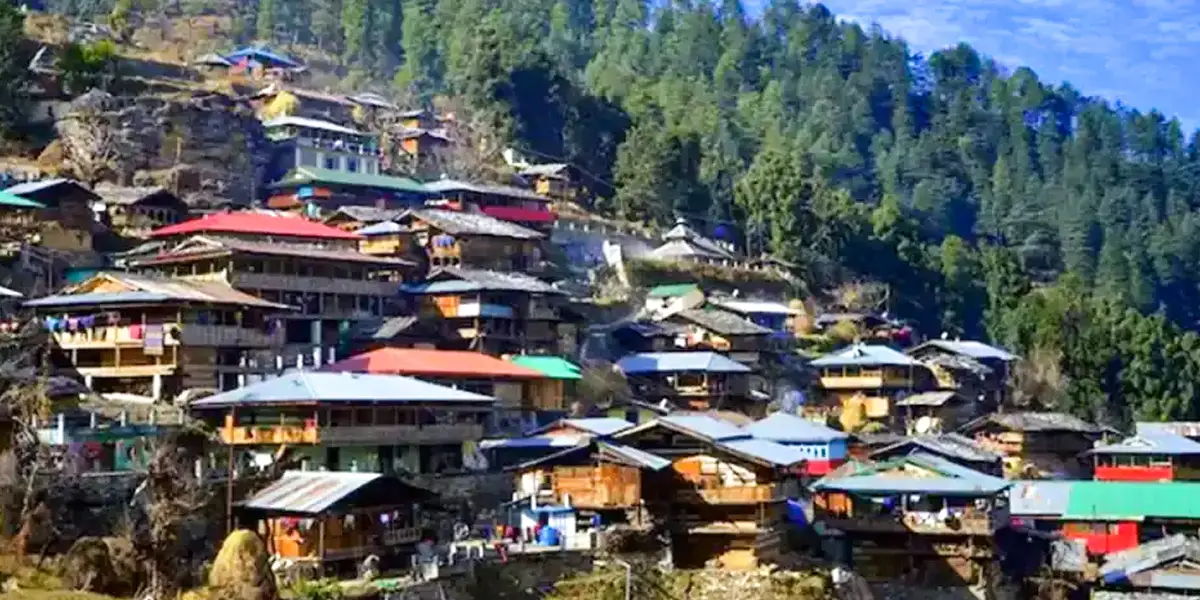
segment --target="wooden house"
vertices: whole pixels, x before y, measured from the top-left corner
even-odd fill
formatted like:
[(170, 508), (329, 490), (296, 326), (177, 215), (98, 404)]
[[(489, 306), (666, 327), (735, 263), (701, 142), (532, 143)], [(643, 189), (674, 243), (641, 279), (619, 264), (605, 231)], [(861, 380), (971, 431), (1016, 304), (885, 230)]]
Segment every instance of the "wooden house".
[(490, 420), (495, 398), (401, 376), (299, 371), (191, 402), (191, 413), (214, 426), (224, 444), (241, 448), (274, 451), (285, 445), (314, 469), (431, 474), (476, 471), (486, 468), (477, 447)]
[(595, 438), (606, 439), (619, 432), (633, 426), (634, 424), (619, 418), (601, 417), (590, 418), (560, 418), (540, 427), (523, 432), (520, 436), (494, 438), (483, 440), (480, 445), (492, 466), (505, 467), (543, 458), (566, 449), (580, 446)]
[(977, 417), (979, 413), (986, 410), (980, 403), (968, 399), (953, 390), (922, 392), (904, 396), (894, 403), (898, 428), (908, 435), (921, 435), (955, 431), (961, 426)]
[[(197, 236), (155, 256), (133, 261), (131, 266), (138, 270), (157, 273), (188, 281), (219, 282), (268, 301), (295, 306), (297, 310), (281, 316), (285, 337), (281, 361), (289, 365), (298, 360), (320, 364), (331, 360), (335, 353), (346, 354), (350, 346), (349, 331), (357, 321), (394, 316), (401, 308), (394, 302), (397, 286), (413, 269), (413, 264), (399, 259), (371, 256), (354, 251), (309, 244), (259, 241), (231, 238)], [(262, 366), (276, 367), (277, 358), (271, 356), (254, 359)]]
[(1139, 433), (1116, 443), (1098, 446), (1088, 451), (1093, 460), (1093, 470), (1095, 481), (1190, 481), (1200, 480), (1200, 443), (1179, 435), (1158, 429)]
[(4, 244), (14, 246), (5, 250), (14, 251), (18, 249), (21, 243), (36, 240), (42, 226), (41, 216), (45, 212), (47, 207), (41, 203), (23, 198), (0, 190), (0, 232), (3, 236)]
[(526, 189), (506, 185), (468, 182), (449, 179), (443, 179), (427, 182), (424, 186), (429, 195), (431, 205), (456, 210), (482, 212), (498, 219), (513, 222), (541, 232), (548, 232), (557, 218), (551, 207), (551, 199)]
[(373, 225), (387, 221), (391, 221), (403, 214), (408, 209), (398, 208), (380, 208), (373, 206), (365, 206), (345, 205), (332, 211), (322, 219), (322, 223), (347, 232), (354, 232)]
[(1144, 598), (1160, 598), (1166, 600), (1175, 600), (1194, 597), (1200, 593), (1200, 541), (1193, 535), (1178, 534), (1138, 545), (1127, 550), (1112, 553), (1106, 556), (1100, 566), (1095, 589), (1091, 596), (1098, 600), (1136, 600)]
[(1071, 415), (1059, 413), (1017, 412), (993, 414), (981, 417), (964, 426), (959, 432), (975, 439), (984, 447), (1004, 456), (1005, 476), (1027, 479), (1052, 478), (1090, 478), (1090, 460), (1084, 455), (1102, 435), (1100, 428)]
[(453, 142), (445, 129), (439, 128), (432, 129), (421, 127), (407, 128), (396, 134), (399, 148), (405, 153), (418, 169), (428, 165), (439, 153), (452, 146)]
[(283, 329), (269, 316), (290, 310), (288, 305), (264, 300), (218, 282), (190, 282), (129, 274), (103, 273), (55, 295), (28, 301), (25, 306), (33, 309), (49, 331), (55, 347), (96, 392), (130, 393), (159, 400), (173, 398), (188, 388), (226, 389), (239, 386), (250, 371), (240, 359), (248, 353), (276, 348), (283, 342)]
[(578, 339), (578, 325), (569, 320), (565, 311), (562, 292), (538, 279), (523, 274), (442, 267), (431, 272), (425, 281), (401, 286), (402, 293), (415, 300), (417, 313), (424, 318), (435, 319), (440, 326), (440, 344), (449, 349), (473, 350), (497, 355), (522, 352), (571, 353)]
[(435, 114), (431, 111), (424, 109), (409, 109), (399, 113), (400, 124), (407, 129), (432, 129), (438, 127), (440, 123)]
[(539, 194), (560, 201), (579, 201), (584, 194), (577, 171), (571, 165), (560, 163), (553, 164), (531, 165), (518, 171), (518, 175), (527, 181), (532, 189)]
[(680, 284), (666, 284), (653, 287), (648, 291), (645, 303), (645, 310), (653, 315), (668, 315), (682, 310), (699, 308), (705, 304), (705, 294), (698, 284), (692, 283), (684, 283)]
[(534, 400), (534, 409), (542, 411), (559, 411), (568, 412), (572, 410), (572, 404), (578, 400), (582, 400), (579, 395), (579, 384), (583, 377), (581, 367), (560, 357), (544, 355), (516, 355), (506, 357), (516, 365), (542, 373), (546, 378), (529, 382), (531, 389), (530, 395)]
[(639, 320), (619, 323), (606, 330), (606, 336), (618, 355), (629, 353), (664, 352), (671, 351), (685, 347), (687, 339), (685, 328), (672, 322), (659, 322)]
[(709, 264), (728, 265), (739, 260), (730, 244), (718, 242), (701, 235), (689, 226), (686, 220), (681, 218), (676, 223), (674, 227), (663, 235), (664, 243), (647, 254), (648, 259), (666, 262), (695, 262)]
[(426, 196), (424, 186), (413, 179), (376, 173), (372, 174), (316, 167), (302, 166), (289, 171), (278, 180), (268, 186), (269, 191), (268, 206), (276, 209), (302, 211), (308, 217), (317, 219), (344, 206), (367, 206), (379, 208), (402, 208), (419, 206)]
[(427, 535), (421, 526), (424, 519), (423, 509), (437, 498), (432, 492), (409, 484), (392, 475), (362, 472), (314, 471), (288, 471), (278, 480), (236, 504), (234, 516), (240, 526), (254, 528), (265, 540), (268, 553), (277, 557), (316, 566), (323, 571), (340, 570), (350, 571), (368, 556), (377, 556), (384, 568), (404, 568), (410, 565), (418, 543)]
[(164, 242), (169, 245), (182, 242), (199, 234), (214, 238), (276, 243), (301, 244), (316, 248), (356, 251), (361, 237), (357, 235), (290, 214), (278, 212), (243, 211), (239, 212), (220, 212), (208, 214), (179, 223), (154, 230), (148, 235), (152, 240)]
[(630, 388), (637, 397), (649, 402), (665, 400), (677, 407), (692, 410), (705, 410), (721, 408), (732, 409), (740, 408), (750, 413), (759, 412), (749, 399), (749, 382), (750, 368), (714, 352), (666, 352), (633, 354), (619, 360), (617, 366), (629, 381)]
[[(358, 231), (365, 239), (361, 245), (361, 252), (384, 256), (401, 256), (425, 262), (434, 268), (449, 267), (530, 273), (540, 271), (542, 266), (542, 242), (546, 236), (528, 228), (483, 214), (452, 210), (427, 208), (410, 210), (390, 221), (375, 224)], [(415, 252), (419, 252), (420, 256), (411, 256)]]
[(281, 97), (290, 96), (296, 100), (294, 110), (288, 115), (299, 117), (337, 123), (352, 124), (354, 108), (358, 105), (346, 96), (274, 83), (256, 93), (249, 98), (251, 104), (260, 115), (272, 114), (273, 106)]
[(187, 204), (172, 192), (163, 187), (128, 187), (103, 184), (96, 187), (96, 191), (100, 196), (103, 207), (102, 217), (113, 231), (123, 236), (133, 238), (146, 238), (151, 231), (186, 220), (189, 210)]
[(1010, 524), (1006, 490), (1010, 485), (1008, 481), (972, 470), (931, 454), (915, 453), (875, 463), (849, 463), (812, 485), (815, 522), (821, 524), (828, 537), (826, 543), (836, 558), (869, 581), (901, 582), (924, 587), (970, 587), (994, 594), (1000, 575), (994, 539), (997, 532)]
[(844, 417), (843, 422), (861, 423), (876, 421), (888, 424), (894, 419), (896, 402), (928, 385), (927, 372), (916, 360), (887, 346), (856, 344), (815, 359), (809, 365), (819, 373), (816, 392), (822, 400), (817, 404), (833, 414), (850, 415), (848, 419)]
[(754, 438), (766, 440), (798, 449), (802, 452), (805, 458), (803, 472), (810, 476), (823, 476), (846, 462), (848, 455), (848, 434), (825, 426), (789, 413), (775, 412), (764, 418), (741, 428)]
[(909, 438), (872, 450), (869, 457), (873, 460), (886, 460), (915, 453), (921, 453), (936, 456), (967, 468), (996, 477), (1003, 477), (1003, 464), (1001, 455), (983, 447), (973, 439), (954, 433), (943, 433), (931, 435), (922, 435)]
[(787, 337), (792, 337), (801, 332), (798, 317), (802, 316), (802, 311), (777, 302), (750, 300), (724, 299), (713, 302), (718, 306), (723, 309), (739, 315), (749, 320), (755, 324)]
[(979, 403), (984, 410), (992, 410), (1004, 404), (1008, 398), (1012, 364), (1017, 360), (1016, 356), (1002, 349), (981, 342), (937, 339), (928, 341), (906, 350), (906, 354), (922, 362), (931, 372), (939, 390), (956, 390), (964, 399)]
[(799, 497), (799, 478), (804, 456), (801, 450), (752, 437), (730, 423), (707, 415), (680, 414), (667, 416), (614, 434), (613, 441), (671, 460), (671, 468), (648, 474), (643, 486), (654, 493), (643, 497), (653, 518), (669, 531), (671, 560), (677, 568), (699, 568), (714, 563), (726, 569), (747, 569), (776, 562), (788, 551), (783, 539), (786, 501)]
[(685, 336), (685, 349), (696, 350), (712, 350), (720, 352), (732, 359), (748, 366), (754, 367), (760, 364), (760, 353), (770, 349), (768, 343), (771, 331), (752, 322), (734, 313), (713, 307), (698, 308), (681, 310), (662, 319), (684, 328)]
[(46, 208), (38, 214), (40, 223), (37, 244), (45, 248), (66, 253), (90, 253), (93, 249), (93, 237), (102, 228), (96, 221), (92, 206), (101, 198), (81, 183), (73, 180), (58, 178), (22, 183), (6, 188), (3, 192), (40, 204)]

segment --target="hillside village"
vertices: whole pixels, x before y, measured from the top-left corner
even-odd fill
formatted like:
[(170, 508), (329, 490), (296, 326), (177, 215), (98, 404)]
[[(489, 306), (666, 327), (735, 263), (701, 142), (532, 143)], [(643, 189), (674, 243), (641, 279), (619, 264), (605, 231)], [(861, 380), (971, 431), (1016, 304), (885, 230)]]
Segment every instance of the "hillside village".
[[(337, 580), (380, 598), (426, 597), (421, 587), (505, 566), (532, 573), (524, 561), (592, 561), (581, 571), (615, 579), (614, 597), (694, 598), (651, 588), (649, 573), (696, 572), (715, 577), (816, 573), (813, 598), (1182, 598), (1200, 591), (1200, 422), (1091, 418), (1037, 401), (1045, 358), (945, 330), (924, 330), (886, 283), (853, 280), (819, 291), (792, 258), (758, 248), (691, 214), (658, 225), (601, 215), (595, 178), (574, 164), (543, 161), (481, 139), (468, 111), (404, 104), (368, 89), (339, 93), (315, 86), (310, 65), (281, 49), (255, 44), (189, 57), (186, 77), (158, 76), (153, 86), (189, 85), (170, 97), (73, 90), (49, 55), (62, 49), (38, 42), (29, 95), (56, 135), (33, 160), (11, 160), (0, 193), (2, 239), (0, 449), (4, 451), (0, 533), (23, 570), (60, 556), (63, 587), (122, 598), (317, 597), (311, 586)], [(271, 582), (243, 595), (218, 577), (226, 539), (254, 539)], [(115, 571), (123, 534), (139, 564), (122, 576), (84, 577), (83, 572)], [(523, 586), (527, 597), (570, 597), (565, 577)], [(0, 573), (5, 592), (37, 588), (15, 571)], [(72, 36), (107, 38), (103, 26), (75, 26)]]

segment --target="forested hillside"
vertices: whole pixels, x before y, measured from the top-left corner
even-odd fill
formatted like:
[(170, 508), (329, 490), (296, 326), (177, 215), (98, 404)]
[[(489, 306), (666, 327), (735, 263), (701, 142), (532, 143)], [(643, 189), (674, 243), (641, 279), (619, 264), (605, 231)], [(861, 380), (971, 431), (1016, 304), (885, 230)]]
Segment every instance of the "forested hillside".
[(966, 45), (922, 57), (887, 32), (841, 23), (823, 7), (773, 0), (752, 18), (738, 1), (654, 3), (622, 0), (238, 0), (47, 0), (45, 9), (93, 18), (233, 13), (238, 42), (259, 39), (284, 47), (305, 45), (336, 56), (348, 85), (372, 84), (412, 103), (448, 96), (472, 110), (492, 131), (537, 158), (572, 162), (588, 175), (598, 209), (627, 219), (664, 224), (681, 214), (700, 227), (739, 237), (752, 253), (769, 252), (793, 262), (815, 290), (849, 280), (873, 280), (890, 284), (892, 312), (918, 321), (926, 332), (989, 337), (1026, 355), (1021, 387), (1045, 403), (1118, 424), (1132, 416), (1200, 420), (1200, 338), (1191, 332), (1200, 316), (1200, 140), (1165, 115), (1113, 106), (1062, 83), (1041, 82), (1027, 67), (996, 64)]

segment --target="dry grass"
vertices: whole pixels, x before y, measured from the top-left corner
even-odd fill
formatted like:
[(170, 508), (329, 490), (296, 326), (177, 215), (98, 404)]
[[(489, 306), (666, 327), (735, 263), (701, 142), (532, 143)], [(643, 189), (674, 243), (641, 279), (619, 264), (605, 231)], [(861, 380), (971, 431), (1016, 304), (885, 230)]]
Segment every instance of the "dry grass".
[(5, 600), (117, 600), (112, 597), (88, 592), (53, 590), (22, 590), (4, 593)]
[(0, 553), (0, 579), (7, 577), (15, 580), (18, 587), (22, 589), (35, 590), (60, 590), (64, 587), (61, 579), (55, 572), (53, 565), (46, 565), (40, 569), (36, 568), (27, 561), (22, 561), (13, 553), (6, 550)]

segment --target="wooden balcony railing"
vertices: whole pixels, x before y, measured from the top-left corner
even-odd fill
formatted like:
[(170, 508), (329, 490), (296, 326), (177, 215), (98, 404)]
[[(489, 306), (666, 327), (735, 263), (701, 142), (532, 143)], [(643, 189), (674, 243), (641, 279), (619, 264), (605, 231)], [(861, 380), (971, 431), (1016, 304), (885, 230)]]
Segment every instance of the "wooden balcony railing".
[(701, 488), (680, 490), (675, 493), (676, 502), (699, 504), (754, 504), (774, 500), (774, 486), (766, 485), (745, 486), (714, 488)]
[(891, 532), (906, 532), (930, 535), (991, 535), (1009, 522), (1009, 512), (1004, 509), (997, 509), (989, 512), (967, 511), (942, 520), (936, 512), (919, 512), (913, 511), (897, 516), (884, 515), (857, 517), (846, 516), (832, 517), (820, 517), (828, 527), (848, 531)]
[(284, 338), (282, 330), (278, 331), (272, 335), (260, 330), (242, 327), (209, 325), (185, 324), (181, 329), (181, 341), (186, 346), (217, 347), (274, 347), (282, 345)]
[[(68, 331), (56, 332), (52, 334), (56, 344), (62, 349), (109, 348), (119, 346), (139, 347), (144, 345), (145, 326), (107, 326), (72, 332)], [(163, 335), (163, 346), (174, 346), (180, 343), (171, 335)], [(175, 327), (172, 323), (169, 327)]]
[(444, 425), (348, 426), (258, 425), (225, 427), (220, 430), (223, 443), (234, 445), (318, 444), (324, 443), (337, 445), (378, 444), (402, 442), (411, 444), (452, 443), (481, 439), (484, 433), (482, 425), (470, 424)]
[(241, 289), (300, 291), (322, 293), (387, 296), (393, 295), (399, 289), (396, 283), (382, 281), (347, 279), (324, 277), (291, 275), (264, 273), (236, 273), (231, 276), (231, 286)]

